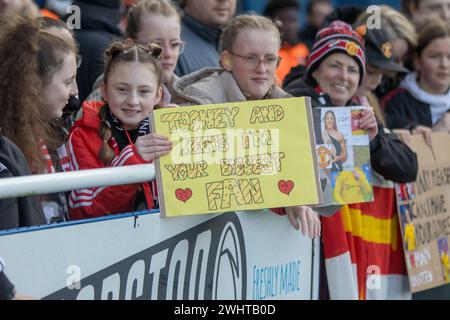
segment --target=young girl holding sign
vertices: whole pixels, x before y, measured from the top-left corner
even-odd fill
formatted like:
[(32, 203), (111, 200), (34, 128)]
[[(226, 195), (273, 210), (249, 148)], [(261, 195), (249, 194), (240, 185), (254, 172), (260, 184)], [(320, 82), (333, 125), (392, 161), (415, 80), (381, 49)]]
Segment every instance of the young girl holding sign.
[[(105, 103), (93, 103), (83, 105), (83, 117), (76, 122), (71, 132), (69, 140), (69, 147), (71, 155), (71, 170), (78, 170), (150, 163), (155, 158), (169, 153), (171, 149), (171, 144), (167, 138), (156, 134), (150, 133), (149, 116), (155, 105), (160, 101), (162, 93), (161, 82), (161, 68), (159, 60), (161, 53), (161, 48), (155, 45), (147, 47), (136, 46), (126, 46), (120, 43), (114, 43), (106, 52), (107, 59), (105, 69), (102, 93)], [(147, 183), (122, 186), (102, 187), (78, 190), (72, 192), (69, 200), (71, 219), (79, 219), (97, 217), (107, 214), (125, 213), (132, 211), (141, 190), (145, 196), (148, 209), (153, 209), (152, 187)]]
[[(242, 15), (233, 19), (225, 28), (221, 37), (221, 52), (220, 61), (223, 68), (208, 68), (186, 76), (175, 83), (175, 89), (178, 95), (186, 99), (185, 103), (195, 105), (213, 104), (251, 100), (287, 98), (291, 96), (275, 85), (275, 73), (280, 59), (278, 55), (281, 43), (279, 31), (272, 21), (264, 17), (256, 16)], [(319, 236), (320, 232), (320, 222), (316, 213), (311, 208), (298, 206), (284, 209), (274, 209), (277, 213), (282, 214), (286, 213), (292, 225), (297, 229), (301, 228), (304, 234), (308, 234), (312, 238)]]

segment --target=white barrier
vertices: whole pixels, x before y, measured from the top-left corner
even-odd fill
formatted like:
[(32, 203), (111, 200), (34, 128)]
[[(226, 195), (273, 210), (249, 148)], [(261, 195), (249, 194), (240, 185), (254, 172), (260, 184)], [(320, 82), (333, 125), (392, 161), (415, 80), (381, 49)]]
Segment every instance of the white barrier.
[(144, 165), (124, 166), (120, 167), (97, 169), (60, 173), (39, 175), (34, 175), (12, 178), (0, 179), (0, 199), (34, 195), (47, 194), (103, 186), (112, 186), (139, 183), (153, 180), (155, 176), (154, 164), (146, 164)]
[[(318, 299), (319, 267), (319, 241), (311, 241), (292, 228), (287, 219), (265, 211), (256, 211), (166, 219), (161, 219), (158, 214), (124, 215), (100, 219), (3, 232), (0, 231), (0, 254), (6, 263), (6, 272), (21, 293), (37, 298), (52, 299), (233, 299), (241, 300), (288, 299)], [(154, 179), (154, 166), (150, 164), (124, 167), (0, 179), (0, 199), (12, 197), (52, 193), (92, 187), (138, 183)]]
[(88, 222), (74, 223), (41, 228), (33, 231), (18, 231), (0, 234), (0, 253), (6, 264), (6, 271), (19, 292), (38, 298), (53, 299), (210, 299), (262, 300), (267, 299), (318, 299), (319, 254), (313, 254), (318, 248), (318, 241), (314, 242), (302, 235), (291, 227), (287, 219), (268, 212), (245, 212), (180, 218), (162, 219), (156, 214), (131, 215)]

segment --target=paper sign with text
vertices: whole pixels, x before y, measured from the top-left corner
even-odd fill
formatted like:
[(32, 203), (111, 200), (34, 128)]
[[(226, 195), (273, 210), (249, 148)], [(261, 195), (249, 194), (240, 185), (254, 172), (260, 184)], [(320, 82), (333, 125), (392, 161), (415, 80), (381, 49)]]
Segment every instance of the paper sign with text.
[(370, 161), (370, 152), (368, 132), (359, 128), (359, 121), (362, 110), (366, 107), (337, 107), (325, 108), (315, 108), (313, 111), (316, 145), (316, 152), (319, 171), (320, 184), (324, 204), (346, 204), (368, 202), (373, 201), (372, 173)]
[(152, 118), (153, 132), (169, 137), (173, 145), (172, 153), (155, 160), (160, 206), (162, 216), (170, 217), (293, 206), (319, 204), (319, 198), (315, 160), (311, 110), (309, 98), (291, 98), (287, 99), (253, 101), (164, 109), (155, 110)]
[(409, 143), (411, 148), (417, 153), (419, 166), (419, 170), (416, 182), (407, 184), (397, 184), (396, 189), (399, 219), (402, 233), (403, 245), (411, 290), (414, 293), (430, 289), (439, 286), (450, 283), (449, 243), (450, 235), (450, 136), (446, 133), (433, 134), (431, 147), (425, 143), (423, 137), (419, 135), (413, 136)]

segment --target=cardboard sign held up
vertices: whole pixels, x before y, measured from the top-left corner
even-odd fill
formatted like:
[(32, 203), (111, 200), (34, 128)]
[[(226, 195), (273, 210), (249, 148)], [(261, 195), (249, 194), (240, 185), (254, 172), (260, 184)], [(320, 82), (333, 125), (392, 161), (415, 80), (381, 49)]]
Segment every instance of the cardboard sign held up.
[(316, 166), (314, 154), (314, 143), (310, 102), (309, 98), (292, 98), (290, 99), (253, 101), (155, 110), (152, 119), (153, 132), (167, 136), (173, 143), (173, 150), (169, 155), (159, 158), (155, 163), (160, 203), (161, 215), (169, 217), (273, 208), (301, 205), (311, 205), (319, 203)]
[(419, 170), (417, 179), (415, 183), (396, 185), (396, 189), (399, 219), (403, 238), (403, 244), (411, 291), (415, 293), (450, 283), (449, 245), (450, 225), (450, 137), (446, 132), (433, 134), (431, 147), (425, 143), (424, 138), (420, 135), (413, 136), (408, 143), (418, 156)]
[(313, 112), (316, 146), (316, 153), (319, 166), (319, 175), (323, 204), (330, 205), (358, 203), (373, 201), (372, 173), (370, 161), (370, 154), (369, 139), (367, 131), (359, 128), (359, 121), (362, 111), (366, 107), (333, 107), (315, 108)]

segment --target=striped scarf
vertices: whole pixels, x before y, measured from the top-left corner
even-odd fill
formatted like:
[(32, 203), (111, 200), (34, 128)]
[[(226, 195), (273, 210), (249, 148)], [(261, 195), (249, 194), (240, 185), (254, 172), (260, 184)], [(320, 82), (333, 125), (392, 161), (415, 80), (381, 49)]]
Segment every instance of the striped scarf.
[[(114, 116), (108, 108), (108, 114), (107, 112), (106, 122), (112, 131), (112, 134), (121, 152), (130, 142), (120, 121), (117, 117)], [(147, 135), (151, 133), (150, 119), (148, 117), (142, 121), (138, 128), (134, 130), (128, 131), (131, 141), (134, 144), (139, 136)], [(151, 186), (151, 191), (155, 208), (159, 206), (157, 200), (158, 199), (156, 179), (150, 182)]]
[[(108, 107), (108, 114), (107, 112), (106, 122), (112, 131), (112, 134), (118, 145), (121, 152), (125, 147), (129, 145), (130, 143), (123, 127), (119, 119), (112, 114)], [(135, 143), (137, 138), (151, 133), (150, 121), (148, 117), (144, 119), (136, 130), (129, 130), (128, 132), (132, 141), (131, 142)]]

